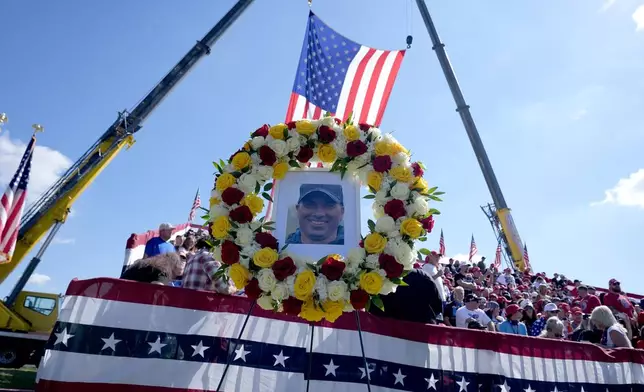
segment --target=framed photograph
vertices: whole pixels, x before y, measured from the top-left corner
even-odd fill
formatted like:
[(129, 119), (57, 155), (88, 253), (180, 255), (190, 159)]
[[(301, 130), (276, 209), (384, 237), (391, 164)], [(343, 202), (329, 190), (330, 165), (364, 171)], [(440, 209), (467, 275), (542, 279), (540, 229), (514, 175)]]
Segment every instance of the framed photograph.
[(350, 249), (358, 246), (360, 235), (360, 210), (359, 205), (360, 185), (353, 179), (341, 179), (339, 173), (332, 173), (325, 169), (310, 169), (303, 171), (289, 171), (283, 180), (277, 182), (274, 197), (274, 211), (272, 220), (275, 221), (275, 235), (281, 246), (288, 244), (288, 251), (294, 254), (316, 260), (330, 254), (339, 254), (346, 257)]

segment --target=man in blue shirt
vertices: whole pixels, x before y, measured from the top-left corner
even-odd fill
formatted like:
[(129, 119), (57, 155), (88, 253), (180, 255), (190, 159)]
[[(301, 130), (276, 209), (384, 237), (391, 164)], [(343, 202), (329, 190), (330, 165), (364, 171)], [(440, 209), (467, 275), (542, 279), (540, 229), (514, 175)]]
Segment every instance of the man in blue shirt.
[(172, 244), (168, 242), (172, 235), (172, 233), (175, 227), (168, 223), (164, 223), (159, 226), (159, 236), (151, 239), (147, 241), (145, 248), (144, 254), (144, 258), (151, 257), (161, 254), (170, 253), (175, 252), (175, 248)]

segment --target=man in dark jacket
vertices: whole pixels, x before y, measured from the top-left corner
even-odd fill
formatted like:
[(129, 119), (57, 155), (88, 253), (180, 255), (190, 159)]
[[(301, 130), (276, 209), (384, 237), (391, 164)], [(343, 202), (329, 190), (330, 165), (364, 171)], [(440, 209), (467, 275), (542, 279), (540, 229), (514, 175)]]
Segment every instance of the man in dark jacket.
[(436, 324), (438, 315), (442, 313), (442, 302), (435, 284), (429, 275), (421, 269), (413, 269), (403, 280), (409, 286), (398, 286), (396, 292), (381, 297), (384, 305), (384, 312), (372, 305), (369, 312), (377, 316), (409, 321), (432, 324)]

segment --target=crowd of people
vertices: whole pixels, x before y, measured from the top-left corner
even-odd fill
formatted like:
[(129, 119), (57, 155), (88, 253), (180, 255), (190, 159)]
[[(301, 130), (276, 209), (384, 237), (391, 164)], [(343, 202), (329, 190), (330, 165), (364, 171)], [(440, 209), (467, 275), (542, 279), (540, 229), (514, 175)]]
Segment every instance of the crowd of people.
[[(384, 311), (372, 306), (370, 312), (378, 316), (423, 323), (441, 324), (450, 327), (485, 330), (494, 332), (555, 339), (590, 342), (610, 348), (621, 347), (644, 348), (644, 304), (627, 297), (617, 279), (609, 279), (607, 291), (598, 292), (595, 288), (556, 273), (550, 278), (544, 273), (533, 274), (529, 268), (522, 272), (507, 268), (502, 271), (486, 264), (484, 259), (477, 263), (472, 263), (451, 259), (444, 265), (442, 255), (433, 252), (423, 260), (418, 260), (413, 270), (403, 278), (407, 286), (399, 286), (395, 292), (383, 297)], [(221, 266), (211, 252), (211, 241), (206, 233), (191, 231), (170, 241), (174, 227), (165, 223), (159, 226), (159, 236), (148, 241), (143, 259), (137, 261), (123, 272), (122, 278), (142, 282), (178, 286), (189, 289), (211, 291), (226, 295), (244, 295), (242, 290), (237, 290), (232, 282), (224, 277), (214, 277)]]

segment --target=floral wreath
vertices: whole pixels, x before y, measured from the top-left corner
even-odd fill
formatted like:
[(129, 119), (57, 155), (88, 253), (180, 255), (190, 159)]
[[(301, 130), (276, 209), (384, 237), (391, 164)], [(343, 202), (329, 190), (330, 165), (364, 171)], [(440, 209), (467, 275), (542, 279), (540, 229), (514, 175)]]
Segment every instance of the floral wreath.
[[(425, 248), (414, 251), (414, 241), (425, 241), (434, 224), (433, 215), (441, 213), (428, 205), (430, 200), (441, 201), (436, 187), (430, 188), (423, 178), (424, 167), (421, 162), (410, 163), (410, 153), (389, 134), (382, 134), (378, 128), (365, 124), (354, 125), (351, 119), (343, 123), (336, 118), (326, 117), (315, 121), (303, 120), (263, 126), (252, 133), (249, 140), (226, 161), (213, 162), (218, 172), (210, 199), (209, 228), (213, 239), (214, 257), (224, 263), (213, 278), (228, 277), (263, 309), (297, 315), (311, 322), (326, 320), (333, 322), (343, 313), (375, 306), (383, 310), (381, 296), (395, 291), (398, 286), (406, 286), (402, 278), (413, 268), (416, 257), (431, 253)], [(291, 168), (305, 169), (314, 159), (343, 176), (356, 176), (371, 191), (363, 198), (374, 200), (373, 209), (376, 221), (368, 220), (369, 235), (361, 238), (359, 247), (352, 249), (346, 258), (336, 254), (327, 255), (319, 260), (309, 260), (288, 252), (287, 247), (279, 248), (277, 239), (271, 234), (275, 223), (258, 216), (264, 209), (264, 199), (273, 202), (269, 192), (273, 186), (273, 181), (282, 179)]]

